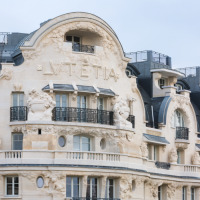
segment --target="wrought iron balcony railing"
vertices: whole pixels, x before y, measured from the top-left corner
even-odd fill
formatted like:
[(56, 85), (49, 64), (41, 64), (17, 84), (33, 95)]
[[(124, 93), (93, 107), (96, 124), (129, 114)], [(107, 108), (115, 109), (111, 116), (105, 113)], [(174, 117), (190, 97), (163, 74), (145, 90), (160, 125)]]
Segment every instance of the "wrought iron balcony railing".
[(189, 140), (189, 129), (185, 127), (176, 127), (176, 139), (180, 139)]
[(97, 123), (102, 124), (113, 125), (113, 112), (111, 111), (102, 110), (94, 109), (83, 108), (67, 107), (55, 107), (53, 110), (53, 121), (59, 121), (76, 122), (80, 122)]
[(27, 107), (25, 106), (16, 106), (14, 107), (10, 107), (10, 121), (26, 121), (27, 119)]
[(73, 197), (70, 199), (75, 200), (121, 200), (118, 198), (101, 198), (91, 197), (93, 198), (87, 197)]
[(135, 128), (135, 116), (133, 115), (129, 115), (128, 119), (126, 119), (132, 123), (132, 128)]
[(72, 46), (72, 50), (78, 52), (95, 53), (94, 52), (94, 46), (86, 45), (77, 44), (73, 44)]
[(155, 164), (157, 168), (167, 169), (168, 170), (171, 166), (171, 164), (166, 162), (162, 162), (156, 161)]

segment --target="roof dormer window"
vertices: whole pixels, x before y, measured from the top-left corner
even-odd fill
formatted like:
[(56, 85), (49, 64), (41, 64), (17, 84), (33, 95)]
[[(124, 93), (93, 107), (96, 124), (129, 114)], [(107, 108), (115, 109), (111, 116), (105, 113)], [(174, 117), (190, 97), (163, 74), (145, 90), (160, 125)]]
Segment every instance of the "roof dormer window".
[(165, 79), (161, 78), (163, 79), (159, 79), (158, 82), (158, 84), (162, 90), (163, 86), (165, 86)]
[(67, 42), (71, 42), (72, 43), (72, 47), (73, 51), (75, 51), (80, 52), (81, 44), (81, 38), (77, 36), (66, 36), (66, 40)]

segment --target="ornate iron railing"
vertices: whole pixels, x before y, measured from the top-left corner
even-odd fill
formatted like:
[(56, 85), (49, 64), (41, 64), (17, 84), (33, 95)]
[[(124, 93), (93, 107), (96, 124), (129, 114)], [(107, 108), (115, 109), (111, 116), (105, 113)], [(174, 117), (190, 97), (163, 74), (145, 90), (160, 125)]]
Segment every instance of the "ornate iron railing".
[(27, 107), (25, 106), (16, 106), (14, 107), (10, 107), (10, 121), (26, 121), (27, 119)]
[(128, 116), (127, 120), (132, 123), (132, 128), (135, 128), (135, 116), (133, 115), (129, 115), (129, 118)]
[(94, 46), (86, 45), (77, 44), (73, 44), (72, 46), (72, 50), (78, 52), (95, 53), (94, 52)]
[(118, 198), (99, 198), (91, 197), (93, 198), (87, 197), (73, 197), (70, 199), (75, 200), (121, 200)]
[(83, 108), (67, 107), (55, 107), (53, 110), (53, 121), (59, 121), (76, 122), (80, 122), (97, 123), (102, 124), (113, 125), (113, 112), (111, 111), (102, 110), (94, 109)]
[(176, 139), (181, 139), (188, 140), (189, 138), (189, 129), (185, 127), (176, 127)]
[(155, 164), (157, 168), (167, 169), (168, 170), (171, 166), (171, 164), (166, 162), (162, 162), (156, 161)]

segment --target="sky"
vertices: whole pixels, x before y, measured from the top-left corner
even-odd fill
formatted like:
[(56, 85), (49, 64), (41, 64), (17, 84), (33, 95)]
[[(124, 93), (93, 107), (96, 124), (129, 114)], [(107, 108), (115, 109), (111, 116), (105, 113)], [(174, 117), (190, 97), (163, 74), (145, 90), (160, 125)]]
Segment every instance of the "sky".
[(125, 52), (132, 52), (144, 50), (152, 50), (172, 57), (172, 64), (173, 68), (200, 66), (200, 0), (30, 0), (0, 0), (0, 32), (14, 32), (29, 33), (39, 28), (40, 23), (66, 13), (73, 12), (88, 12), (96, 15), (106, 21), (115, 31), (122, 45)]

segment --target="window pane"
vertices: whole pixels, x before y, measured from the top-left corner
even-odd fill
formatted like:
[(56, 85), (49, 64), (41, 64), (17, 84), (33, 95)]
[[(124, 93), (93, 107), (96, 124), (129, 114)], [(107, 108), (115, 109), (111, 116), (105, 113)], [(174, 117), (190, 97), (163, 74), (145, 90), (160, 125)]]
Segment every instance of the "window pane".
[(19, 187), (18, 189), (18, 184), (15, 184), (14, 187), (14, 195), (18, 195), (18, 191)]
[(88, 178), (87, 181), (87, 185), (86, 198), (90, 198), (90, 178)]
[(79, 197), (79, 178), (77, 177), (73, 177), (73, 197)]
[(82, 151), (90, 151), (90, 144), (84, 143), (82, 145)]
[(62, 95), (62, 107), (67, 107), (67, 96), (66, 95)]
[(113, 179), (109, 179), (109, 198), (114, 198), (114, 183)]
[(24, 104), (24, 94), (19, 94), (19, 106), (23, 106)]
[(56, 95), (56, 107), (60, 107), (60, 95)]
[(18, 94), (15, 94), (14, 92), (13, 97), (13, 106), (18, 106)]
[(78, 37), (74, 37), (74, 42), (79, 43), (80, 43), (80, 38)]
[(71, 177), (67, 177), (66, 180), (66, 195), (67, 197), (71, 197)]
[(17, 184), (18, 184), (18, 177), (14, 177), (14, 183)]
[(67, 43), (68, 42), (72, 42), (72, 36), (66, 36)]
[(12, 185), (12, 177), (7, 177), (7, 183), (11, 183)]
[(7, 195), (12, 195), (12, 184), (7, 184)]

